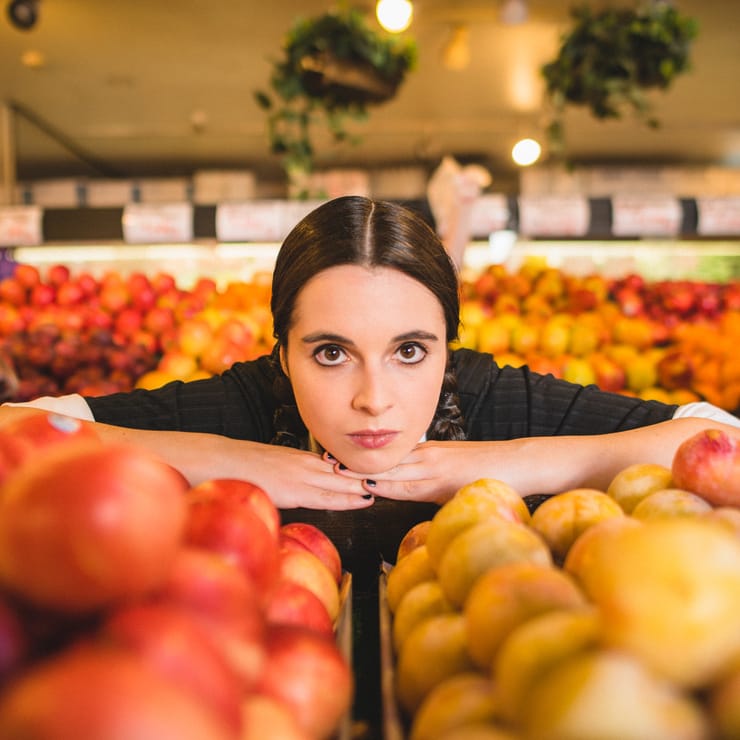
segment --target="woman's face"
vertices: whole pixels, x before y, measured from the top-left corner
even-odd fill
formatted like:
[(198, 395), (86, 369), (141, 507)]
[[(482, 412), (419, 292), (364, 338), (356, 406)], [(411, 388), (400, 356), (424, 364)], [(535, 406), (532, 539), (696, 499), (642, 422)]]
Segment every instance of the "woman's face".
[(435, 295), (419, 282), (394, 269), (347, 265), (330, 268), (311, 278), (298, 295), (282, 360), (284, 370), (290, 378), (301, 417), (314, 438), (330, 453), (354, 472), (379, 473), (397, 465), (416, 445), (429, 427), (437, 406), (447, 360), (445, 323), (442, 307)]

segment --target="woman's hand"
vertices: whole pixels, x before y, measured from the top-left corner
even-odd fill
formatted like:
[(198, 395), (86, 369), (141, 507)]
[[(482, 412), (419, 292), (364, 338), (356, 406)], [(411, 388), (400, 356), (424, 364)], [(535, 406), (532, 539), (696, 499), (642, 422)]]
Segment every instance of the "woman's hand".
[[(241, 464), (239, 456), (227, 464), (233, 469), (229, 476), (219, 473), (219, 477), (242, 477), (262, 487), (269, 495), (277, 507), (285, 509), (299, 507), (329, 510), (345, 510), (367, 508), (374, 503), (374, 494), (364, 488), (361, 480), (354, 480), (338, 474), (334, 465), (315, 453), (292, 448), (270, 445), (259, 445), (258, 455), (253, 455), (254, 449), (249, 451), (248, 462)], [(230, 440), (233, 445), (248, 445), (250, 449), (255, 444)]]
[(330, 462), (334, 462), (337, 473), (346, 478), (361, 481), (366, 491), (383, 498), (443, 504), (461, 487), (482, 477), (493, 477), (492, 454), (495, 443), (428, 441), (420, 444), (395, 467), (373, 475), (353, 473), (325, 454), (324, 458)]

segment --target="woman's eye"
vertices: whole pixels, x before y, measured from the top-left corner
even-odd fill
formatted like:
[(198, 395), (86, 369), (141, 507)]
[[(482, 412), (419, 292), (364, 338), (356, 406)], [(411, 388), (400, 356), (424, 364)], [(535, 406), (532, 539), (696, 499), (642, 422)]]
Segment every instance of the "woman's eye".
[(339, 364), (345, 360), (345, 354), (343, 349), (336, 345), (325, 345), (315, 349), (314, 356), (318, 363), (322, 365), (329, 366)]
[(423, 360), (427, 353), (425, 348), (416, 343), (407, 343), (400, 346), (397, 353), (402, 362), (408, 364), (414, 364)]

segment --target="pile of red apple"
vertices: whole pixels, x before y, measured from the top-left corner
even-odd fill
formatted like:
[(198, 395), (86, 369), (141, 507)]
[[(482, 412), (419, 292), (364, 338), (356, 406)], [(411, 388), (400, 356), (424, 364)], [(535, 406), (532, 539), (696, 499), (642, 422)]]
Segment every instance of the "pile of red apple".
[(261, 740), (271, 736), (299, 740), (317, 740), (333, 735), (351, 708), (354, 683), (349, 661), (338, 645), (335, 630), (348, 580), (334, 544), (322, 531), (306, 523), (282, 524), (278, 511), (263, 488), (240, 480), (212, 479), (191, 487), (175, 469), (138, 448), (103, 443), (89, 424), (50, 414), (33, 414), (0, 431), (0, 737), (56, 740), (87, 737), (156, 738), (160, 740)]
[(26, 264), (17, 264), (12, 275), (0, 281), (0, 354), (15, 371), (20, 383), (13, 400), (23, 400), (40, 395), (78, 392), (93, 395), (131, 389), (139, 377), (154, 367), (179, 323), (202, 309), (207, 299), (205, 289), (186, 291), (177, 287), (174, 277), (163, 272), (150, 277), (138, 271), (125, 276), (112, 270), (98, 278), (86, 272), (72, 274), (68, 267), (60, 264), (51, 266), (43, 276), (36, 267)]

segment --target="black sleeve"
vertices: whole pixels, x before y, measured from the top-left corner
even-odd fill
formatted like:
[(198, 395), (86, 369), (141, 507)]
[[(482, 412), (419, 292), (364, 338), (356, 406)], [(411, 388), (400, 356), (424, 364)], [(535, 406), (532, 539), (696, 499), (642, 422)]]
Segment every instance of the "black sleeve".
[(130, 392), (85, 398), (96, 421), (124, 427), (141, 429), (204, 432), (268, 443), (273, 436), (272, 421), (276, 404), (272, 391), (273, 371), (267, 356), (254, 361), (237, 363), (223, 374), (206, 379), (189, 382), (173, 381), (156, 390), (138, 389)]
[(547, 375), (534, 374), (525, 366), (518, 368), (497, 366), (491, 355), (459, 349), (452, 357), (457, 374), (460, 399), (469, 440), (500, 440), (534, 436), (601, 434), (642, 427), (671, 419), (677, 406), (601, 391), (595, 385), (581, 386)]

